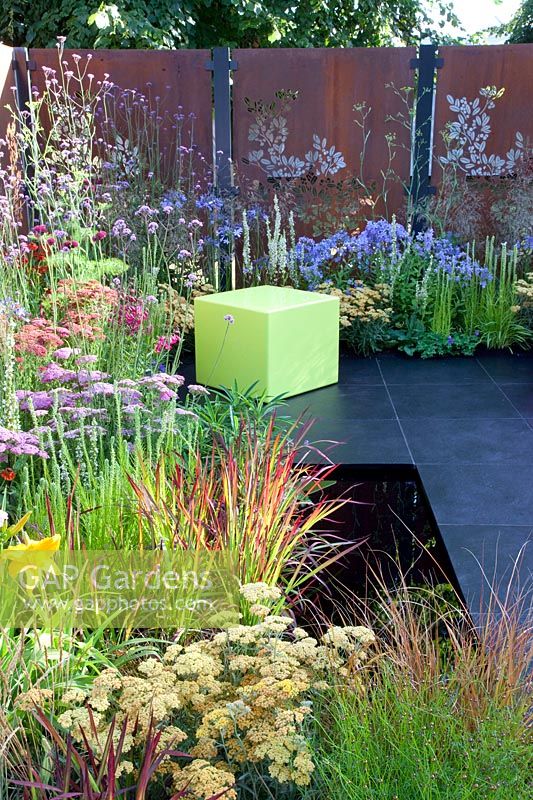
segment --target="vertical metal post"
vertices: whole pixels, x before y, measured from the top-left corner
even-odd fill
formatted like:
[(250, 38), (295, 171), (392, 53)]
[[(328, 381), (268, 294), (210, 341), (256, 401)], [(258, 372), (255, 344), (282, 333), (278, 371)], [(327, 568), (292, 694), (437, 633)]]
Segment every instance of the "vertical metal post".
[(214, 114), (216, 185), (220, 193), (231, 192), (233, 186), (232, 163), (232, 125), (231, 102), (231, 70), (235, 70), (238, 66), (231, 59), (230, 49), (226, 47), (215, 47), (213, 51), (213, 62)]
[[(230, 47), (214, 47), (212, 53), (212, 60), (206, 65), (213, 73), (214, 123), (214, 149), (215, 189), (217, 193), (225, 202), (224, 212), (226, 217), (225, 222), (231, 224), (233, 220), (233, 205), (231, 201), (234, 194), (232, 159), (233, 158), (232, 137), (231, 71), (237, 69), (237, 63), (231, 59)], [(228, 244), (221, 248), (220, 261), (221, 266), (219, 289), (223, 291), (232, 287), (233, 279), (233, 248), (230, 240)]]
[(430, 182), (432, 147), (431, 139), (434, 103), (435, 70), (443, 66), (443, 59), (436, 57), (437, 47), (432, 44), (419, 46), (418, 58), (410, 60), (410, 68), (418, 70), (418, 74), (412, 168), (412, 173), (409, 193), (410, 204), (413, 211), (412, 225), (414, 232), (418, 232), (426, 228), (427, 222), (420, 205), (424, 198), (435, 193), (436, 189)]
[[(29, 105), (31, 89), (31, 78), (30, 71), (36, 69), (35, 64), (30, 58), (29, 50), (24, 47), (14, 47), (12, 54), (12, 68), (14, 75), (15, 100), (19, 115), (25, 122), (25, 124), (32, 124), (31, 120), (26, 116), (31, 114)], [(25, 183), (27, 179), (33, 177), (33, 167), (29, 161), (26, 151), (23, 149), (20, 154), (21, 165)], [(24, 206), (26, 214), (28, 229), (34, 222), (33, 215), (26, 194)]]

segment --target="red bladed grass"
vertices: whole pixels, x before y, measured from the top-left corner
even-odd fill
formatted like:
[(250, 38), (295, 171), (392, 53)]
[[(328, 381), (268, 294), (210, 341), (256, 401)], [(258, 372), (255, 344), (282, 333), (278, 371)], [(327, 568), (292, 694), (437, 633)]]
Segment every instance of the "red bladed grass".
[[(23, 800), (109, 800), (128, 798), (135, 800), (148, 800), (155, 781), (157, 772), (164, 760), (171, 758), (190, 759), (189, 755), (181, 751), (160, 747), (161, 734), (152, 721), (147, 734), (143, 751), (134, 765), (134, 779), (120, 778), (119, 766), (123, 755), (124, 742), (128, 728), (128, 719), (122, 723), (117, 735), (113, 721), (104, 741), (96, 750), (90, 740), (99, 740), (94, 719), (90, 716), (90, 736), (82, 731), (83, 746), (76, 746), (70, 734), (63, 735), (41, 709), (36, 709), (35, 715), (51, 745), (50, 766), (46, 769), (33, 765), (28, 751), (25, 762), (13, 768), (21, 777), (10, 780), (10, 786), (20, 788)], [(178, 800), (187, 796), (187, 786), (170, 796), (170, 800)], [(213, 796), (208, 800), (217, 800), (225, 794), (226, 790)], [(133, 757), (128, 752), (128, 759)]]
[(335, 535), (331, 529), (326, 533), (323, 528), (337, 511), (349, 501), (342, 498), (326, 499), (323, 488), (333, 477), (335, 466), (306, 464), (301, 457), (308, 428), (278, 432), (273, 419), (262, 437), (242, 426), (239, 436), (230, 448), (218, 439), (214, 440), (210, 458), (204, 459), (198, 449), (194, 458), (188, 457), (189, 468), (168, 459), (162, 459), (153, 473), (145, 469), (142, 482), (129, 478), (136, 497), (138, 515), (155, 545), (171, 549), (227, 551), (238, 556), (239, 577), (242, 583), (262, 581), (273, 586), (280, 583), (286, 593), (299, 591), (302, 585), (358, 544)]

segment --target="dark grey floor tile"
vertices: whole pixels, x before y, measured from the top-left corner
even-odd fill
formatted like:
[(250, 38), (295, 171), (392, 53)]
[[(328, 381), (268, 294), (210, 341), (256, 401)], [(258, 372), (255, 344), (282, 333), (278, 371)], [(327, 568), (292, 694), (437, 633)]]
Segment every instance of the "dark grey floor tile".
[(320, 418), (348, 420), (355, 419), (394, 419), (395, 415), (385, 386), (345, 386), (335, 385), (294, 397), (288, 400), (286, 408), (292, 415), (297, 415), (307, 409), (311, 416)]
[(519, 417), (518, 413), (493, 383), (480, 384), (459, 384), (389, 385), (390, 394), (399, 419), (424, 417), (441, 418), (508, 418)]
[(509, 464), (504, 467), (500, 464), (470, 465), (436, 465), (420, 464), (419, 473), (437, 521), (440, 525), (448, 524), (513, 525), (533, 525), (533, 513), (532, 468)]
[(326, 458), (335, 463), (364, 465), (411, 464), (411, 458), (399, 425), (395, 420), (385, 420), (359, 421), (321, 419), (312, 427), (307, 437), (317, 449), (317, 455), (323, 453)]
[(489, 355), (480, 357), (477, 360), (487, 371), (492, 378), (498, 383), (522, 383), (533, 382), (533, 356), (529, 353), (520, 354)]
[(533, 382), (529, 383), (517, 384), (499, 384), (502, 391), (509, 400), (522, 415), (528, 417), (533, 417)]
[(339, 367), (339, 384), (344, 385), (383, 385), (383, 380), (377, 362), (375, 358), (357, 358), (341, 357)]
[(402, 427), (416, 463), (446, 464), (450, 463), (476, 464), (492, 463), (533, 465), (533, 431), (523, 419), (445, 419), (424, 417), (419, 419), (402, 419)]
[(423, 360), (391, 355), (377, 357), (386, 384), (438, 384), (485, 383), (490, 382), (490, 378), (473, 357)]
[(478, 617), (498, 598), (501, 602), (520, 603), (522, 613), (530, 608), (533, 576), (533, 526), (463, 525), (454, 526), (442, 525), (440, 529), (457, 578), (473, 616)]

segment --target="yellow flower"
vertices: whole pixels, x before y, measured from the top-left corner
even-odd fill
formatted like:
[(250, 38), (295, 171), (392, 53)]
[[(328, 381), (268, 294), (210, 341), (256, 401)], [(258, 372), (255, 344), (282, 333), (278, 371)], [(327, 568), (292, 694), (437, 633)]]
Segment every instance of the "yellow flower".
[(32, 540), (28, 537), (26, 542), (20, 543), (16, 545), (12, 545), (5, 549), (4, 553), (17, 552), (21, 552), (25, 553), (32, 552), (56, 552), (59, 548), (61, 541), (61, 537), (58, 533), (54, 535), (40, 540)]
[(53, 554), (58, 551), (61, 543), (61, 536), (58, 534), (39, 540), (32, 540), (27, 535), (23, 534), (24, 541), (18, 544), (9, 546), (0, 555), (9, 561), (8, 572), (11, 577), (15, 579), (22, 573), (30, 570), (39, 572), (44, 570), (52, 564), (53, 560)]
[[(182, 767), (167, 755), (158, 770), (172, 776), (178, 792), (186, 786), (192, 800), (204, 800), (225, 790), (224, 798), (236, 800), (235, 781), (252, 764), (279, 782), (305, 786), (310, 783), (314, 767), (311, 750), (305, 736), (305, 723), (312, 712), (313, 693), (329, 687), (332, 674), (352, 689), (363, 685), (357, 672), (376, 636), (364, 626), (332, 627), (320, 643), (300, 628), (287, 633), (291, 618), (270, 613), (253, 626), (239, 625), (209, 637), (169, 646), (162, 660), (153, 657), (136, 664), (135, 673), (105, 670), (93, 681), (86, 699), (83, 693), (72, 695), (72, 706), (59, 719), (60, 724), (69, 729), (76, 740), (82, 742), (89, 716), (93, 716), (99, 741), (94, 746), (101, 749), (114, 719), (117, 732), (125, 722), (128, 731), (123, 753), (129, 753), (128, 762), (133, 762), (138, 749), (143, 746), (151, 724), (155, 721), (162, 734), (160, 748), (186, 742), (184, 748), (193, 759)], [(253, 604), (276, 602), (280, 590), (261, 583), (244, 589)]]

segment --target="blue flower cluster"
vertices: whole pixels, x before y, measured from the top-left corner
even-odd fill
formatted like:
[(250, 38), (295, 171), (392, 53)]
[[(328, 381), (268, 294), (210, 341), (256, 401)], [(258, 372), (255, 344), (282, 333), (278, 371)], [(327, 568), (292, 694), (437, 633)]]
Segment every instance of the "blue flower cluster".
[(484, 287), (491, 281), (493, 277), (488, 268), (474, 259), (463, 249), (448, 237), (435, 237), (435, 232), (431, 228), (416, 236), (413, 245), (416, 252), (425, 257), (433, 257), (436, 269), (445, 272), (459, 282), (465, 283), (476, 277), (479, 281), (481, 286)]
[(351, 234), (344, 230), (339, 231), (319, 242), (307, 237), (301, 237), (296, 244), (294, 255), (300, 271), (311, 288), (324, 280), (325, 271), (332, 271), (347, 263), (351, 263), (363, 272), (368, 271), (375, 256), (379, 254), (392, 257), (394, 252), (400, 256), (409, 241), (409, 235), (404, 226), (398, 223), (390, 223), (385, 220), (369, 221), (361, 233)]
[(383, 258), (393, 259), (400, 258), (408, 252), (415, 253), (427, 259), (432, 258), (436, 269), (444, 271), (459, 282), (469, 281), (475, 276), (483, 287), (493, 278), (490, 271), (472, 258), (468, 253), (448, 237), (437, 237), (433, 229), (429, 229), (415, 236), (409, 233), (403, 225), (385, 220), (368, 221), (364, 231), (352, 235), (343, 229), (320, 241), (302, 236), (298, 241), (293, 255), (303, 277), (311, 289), (323, 281), (327, 275), (345, 265), (352, 265), (359, 273), (368, 273), (371, 268), (383, 262)]
[(201, 195), (196, 201), (196, 207), (203, 210), (206, 210), (212, 214), (221, 211), (224, 207), (224, 199), (212, 192)]

